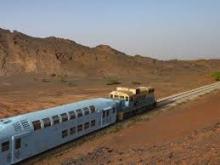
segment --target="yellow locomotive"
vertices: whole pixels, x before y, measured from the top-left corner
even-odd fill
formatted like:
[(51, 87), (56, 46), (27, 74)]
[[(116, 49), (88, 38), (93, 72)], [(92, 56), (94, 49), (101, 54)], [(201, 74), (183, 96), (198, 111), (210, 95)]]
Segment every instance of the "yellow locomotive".
[(150, 87), (143, 87), (131, 88), (121, 87), (117, 87), (115, 91), (112, 91), (109, 95), (109, 97), (115, 100), (118, 100), (120, 108), (117, 109), (120, 109), (117, 116), (118, 120), (122, 120), (127, 118), (131, 116), (148, 110), (156, 106), (156, 100), (154, 94), (154, 88)]

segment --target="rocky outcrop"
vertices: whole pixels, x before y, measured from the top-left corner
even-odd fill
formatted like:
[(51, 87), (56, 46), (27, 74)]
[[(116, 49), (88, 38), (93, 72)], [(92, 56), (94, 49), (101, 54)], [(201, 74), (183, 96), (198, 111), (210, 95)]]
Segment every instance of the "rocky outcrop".
[(98, 76), (102, 77), (115, 76), (134, 76), (159, 73), (160, 71), (160, 74), (172, 72), (174, 69), (183, 72), (187, 71), (198, 72), (202, 72), (219, 68), (220, 60), (215, 60), (209, 61), (205, 60), (199, 61), (160, 61), (155, 59), (139, 56), (141, 55), (129, 56), (122, 52), (116, 50), (107, 45), (100, 45), (94, 48), (83, 46), (73, 41), (54, 37), (40, 38), (32, 37), (16, 31), (11, 32), (0, 28), (0, 75), (29, 74), (27, 73), (42, 74), (62, 74), (73, 75), (82, 77), (89, 76)]

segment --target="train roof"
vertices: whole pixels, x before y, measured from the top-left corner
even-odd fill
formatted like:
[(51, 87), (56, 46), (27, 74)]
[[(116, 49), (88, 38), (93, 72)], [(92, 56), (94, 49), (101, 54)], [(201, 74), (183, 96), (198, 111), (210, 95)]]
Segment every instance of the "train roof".
[(110, 95), (115, 95), (127, 97), (134, 96), (134, 95), (147, 94), (151, 92), (152, 91), (154, 91), (154, 88), (150, 87), (139, 87), (133, 88), (121, 87), (117, 87), (116, 90), (111, 92)]
[(128, 97), (135, 95), (131, 92), (129, 91), (113, 91), (109, 94), (111, 95), (115, 95)]
[[(78, 109), (80, 109), (94, 105), (97, 111), (103, 110), (104, 108), (111, 107), (115, 106), (116, 102), (114, 100), (105, 98), (97, 98), (95, 99), (90, 99), (77, 102), (58, 106), (52, 108), (48, 108), (43, 110), (38, 111), (24, 114), (13, 117), (2, 119), (0, 121), (0, 139), (7, 137), (11, 135), (28, 131), (33, 130), (32, 124), (30, 127), (31, 122), (36, 120), (40, 120), (44, 118), (51, 117), (55, 115), (59, 115), (63, 113), (66, 113), (70, 111), (75, 111)], [(19, 130), (19, 125), (23, 127)]]

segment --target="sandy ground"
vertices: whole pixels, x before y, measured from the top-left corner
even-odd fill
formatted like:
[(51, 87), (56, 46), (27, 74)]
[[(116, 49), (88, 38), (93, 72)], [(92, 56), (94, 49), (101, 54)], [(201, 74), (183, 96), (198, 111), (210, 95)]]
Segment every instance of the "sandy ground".
[[(113, 128), (114, 131), (108, 131), (111, 133), (105, 133), (98, 135), (91, 135), (92, 137), (86, 137), (74, 142), (72, 142), (30, 159), (22, 162), (22, 165), (56, 165), (89, 164), (93, 165), (100, 164), (220, 164), (220, 109), (219, 111), (220, 103), (220, 93), (214, 93), (201, 97), (195, 101), (180, 105), (167, 111), (163, 112), (156, 111), (154, 116), (140, 121), (137, 119), (132, 119), (129, 125), (124, 124), (123, 128)], [(100, 79), (74, 80), (67, 80), (45, 79), (41, 77), (5, 77), (0, 79), (0, 118), (7, 117), (39, 110), (45, 108), (89, 98), (100, 97), (106, 97), (109, 92), (114, 89), (117, 85), (107, 86), (105, 80)], [(166, 96), (211, 83), (212, 81), (206, 78), (195, 81), (189, 81), (190, 77), (186, 77), (176, 78), (174, 82), (172, 79), (153, 79), (144, 81), (141, 85), (145, 86), (149, 85), (155, 87), (157, 98)], [(131, 86), (130, 80), (123, 80), (121, 86)]]
[[(118, 86), (135, 86), (130, 84), (132, 81), (127, 79), (121, 80), (122, 84), (118, 85), (106, 85), (106, 80), (102, 79), (94, 79), (90, 78), (81, 80), (82, 79), (67, 79), (63, 80), (52, 78), (48, 79), (43, 77), (29, 76), (22, 76), (18, 77), (0, 77), (0, 118), (8, 117), (16, 115), (39, 110), (63, 104), (70, 103), (80, 100), (85, 99), (97, 97), (107, 97), (109, 92), (113, 90)], [(203, 78), (199, 78), (195, 81), (188, 81), (192, 78), (185, 76), (186, 77), (180, 76), (181, 78), (177, 76), (174, 81), (168, 78), (161, 78), (154, 77), (150, 79), (142, 80), (141, 86), (153, 86), (156, 90), (156, 97), (159, 98), (180, 92), (198, 87), (213, 82), (210, 78), (205, 77)]]
[(118, 130), (114, 133), (105, 134), (101, 136), (72, 147), (72, 148), (67, 147), (62, 153), (59, 152), (55, 152), (40, 159), (36, 157), (34, 162), (30, 160), (23, 163), (26, 165), (32, 164), (33, 165), (58, 165), (89, 164), (93, 165), (100, 164), (188, 164), (220, 164), (220, 102), (220, 92), (212, 92), (214, 93), (203, 96), (192, 102), (185, 103), (163, 112), (156, 113), (153, 117), (147, 120), (140, 121), (136, 121), (131, 125), (126, 128)]

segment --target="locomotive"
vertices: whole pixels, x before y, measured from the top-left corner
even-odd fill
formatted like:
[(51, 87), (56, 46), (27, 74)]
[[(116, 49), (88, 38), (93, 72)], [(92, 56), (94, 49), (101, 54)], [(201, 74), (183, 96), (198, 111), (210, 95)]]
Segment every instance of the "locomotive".
[(131, 88), (117, 87), (115, 91), (113, 91), (109, 94), (109, 98), (96, 98), (63, 105), (38, 111), (3, 119), (0, 120), (0, 165), (9, 165), (14, 164), (31, 157), (68, 142), (79, 138), (85, 135), (98, 130), (104, 128), (117, 122), (128, 118), (133, 115), (146, 111), (156, 106), (156, 100), (154, 94), (154, 88), (150, 87), (143, 87)]

